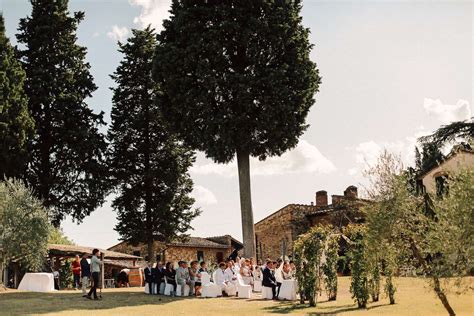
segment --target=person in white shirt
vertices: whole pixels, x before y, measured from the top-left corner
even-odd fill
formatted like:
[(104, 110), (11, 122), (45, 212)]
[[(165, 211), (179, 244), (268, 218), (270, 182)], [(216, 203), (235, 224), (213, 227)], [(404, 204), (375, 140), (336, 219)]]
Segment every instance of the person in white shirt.
[(229, 293), (233, 293), (235, 290), (235, 285), (230, 281), (229, 281), (227, 276), (225, 272), (226, 268), (226, 264), (222, 262), (223, 263), (220, 263), (215, 275), (215, 281), (214, 279), (215, 284), (219, 285), (221, 288), (223, 296), (229, 296)]
[(274, 272), (277, 285), (277, 298), (279, 295), (281, 286), (283, 282), (283, 276), (282, 272), (283, 266), (281, 259), (279, 259), (278, 262), (274, 262), (275, 269)]
[(250, 261), (245, 259), (242, 259), (241, 261), (240, 270), (240, 274), (245, 284), (249, 285), (253, 285), (253, 279), (252, 274), (250, 268)]
[(237, 279), (236, 273), (234, 270), (233, 262), (232, 261), (228, 261), (230, 262), (227, 262), (227, 267), (225, 270), (225, 276), (227, 281), (230, 282), (235, 283)]

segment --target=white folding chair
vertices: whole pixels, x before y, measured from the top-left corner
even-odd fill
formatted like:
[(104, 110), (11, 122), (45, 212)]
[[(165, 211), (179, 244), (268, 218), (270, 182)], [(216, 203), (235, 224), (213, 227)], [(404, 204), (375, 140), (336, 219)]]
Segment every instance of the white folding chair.
[(237, 280), (236, 289), (239, 298), (249, 298), (251, 297), (252, 289), (251, 285), (246, 285), (241, 275), (239, 274), (237, 274)]
[[(214, 297), (222, 296), (222, 291), (219, 285), (210, 282), (210, 275), (207, 273), (202, 273), (201, 276), (202, 287), (201, 292), (201, 297), (211, 297), (216, 298)], [(215, 272), (213, 275), (213, 279), (215, 279)]]
[(165, 278), (165, 284), (164, 295), (169, 296), (172, 294), (170, 293), (174, 291), (174, 286), (172, 284), (168, 284), (166, 277)]
[(263, 286), (262, 289), (262, 298), (267, 299), (273, 299), (273, 292), (271, 287), (269, 287)]

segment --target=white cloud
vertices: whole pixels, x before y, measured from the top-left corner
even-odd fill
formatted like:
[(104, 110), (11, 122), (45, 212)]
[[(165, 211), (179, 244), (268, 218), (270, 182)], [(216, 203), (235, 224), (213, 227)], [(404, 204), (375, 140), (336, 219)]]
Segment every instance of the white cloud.
[(444, 104), (441, 100), (437, 99), (436, 100), (428, 98), (424, 98), (424, 108), (427, 114), (431, 116), (435, 116), (440, 122), (444, 124), (448, 124), (455, 121), (459, 121), (463, 120), (470, 119), (472, 114), (470, 105), (468, 101), (459, 99), (456, 104)]
[(202, 186), (197, 185), (193, 187), (192, 197), (196, 200), (195, 204), (199, 206), (217, 204), (217, 199), (212, 191)]
[(415, 147), (417, 143), (417, 138), (430, 134), (424, 127), (420, 126), (414, 134), (397, 141), (383, 141), (377, 142), (373, 140), (359, 143), (357, 146), (345, 148), (345, 149), (354, 153), (355, 166), (351, 167), (347, 171), (349, 175), (354, 176), (362, 173), (362, 171), (376, 164), (381, 153), (385, 149), (394, 154), (399, 156), (405, 165), (413, 165), (415, 158)]
[(127, 27), (120, 27), (116, 25), (113, 25), (111, 31), (107, 32), (107, 36), (112, 39), (116, 41), (124, 41), (127, 37), (129, 33), (129, 31)]
[[(302, 139), (296, 148), (284, 154), (280, 157), (271, 157), (264, 161), (260, 161), (254, 158), (251, 159), (251, 175), (277, 175), (297, 173), (329, 173), (336, 170), (334, 164), (328, 159), (313, 145)], [(218, 164), (211, 162), (205, 164), (192, 166), (191, 172), (195, 174), (214, 174), (229, 177), (237, 176), (237, 165), (235, 160), (228, 164)]]
[(170, 10), (172, 1), (170, 0), (129, 0), (130, 4), (141, 7), (141, 11), (139, 16), (134, 18), (134, 23), (144, 28), (151, 24), (153, 28), (157, 31), (162, 31), (162, 26), (163, 20), (168, 18), (170, 15), (168, 11)]

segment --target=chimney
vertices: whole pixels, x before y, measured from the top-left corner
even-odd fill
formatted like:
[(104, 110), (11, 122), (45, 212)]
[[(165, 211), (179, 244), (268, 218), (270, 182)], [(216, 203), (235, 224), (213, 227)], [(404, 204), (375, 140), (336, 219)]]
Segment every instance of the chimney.
[(343, 196), (339, 195), (334, 195), (330, 196), (332, 197), (332, 205), (336, 205), (340, 204), (343, 199)]
[(323, 190), (316, 192), (316, 206), (327, 206), (328, 204), (328, 199), (327, 192)]
[(358, 198), (358, 188), (352, 185), (348, 187), (347, 188), (344, 192), (344, 196), (349, 198), (354, 199)]

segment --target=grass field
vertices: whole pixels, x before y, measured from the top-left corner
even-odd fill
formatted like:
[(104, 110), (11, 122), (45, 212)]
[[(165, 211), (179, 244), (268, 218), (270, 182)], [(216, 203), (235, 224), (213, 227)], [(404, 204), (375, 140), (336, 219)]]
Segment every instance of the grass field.
[[(53, 293), (35, 293), (12, 290), (0, 294), (0, 315), (7, 315), (117, 315), (224, 315), (257, 315), (268, 314), (331, 315), (337, 314), (353, 315), (447, 315), (442, 306), (424, 280), (412, 278), (398, 278), (397, 282), (396, 305), (388, 305), (388, 299), (383, 296), (378, 303), (370, 303), (367, 309), (359, 309), (351, 298), (349, 291), (349, 277), (339, 278), (339, 289), (337, 301), (328, 302), (324, 295), (318, 298), (317, 307), (312, 308), (292, 302), (278, 302), (263, 300), (257, 293), (251, 299), (223, 298), (208, 299), (200, 298), (172, 298), (160, 296), (148, 296), (143, 293), (143, 288), (115, 289), (103, 290), (103, 301), (91, 301), (83, 299), (79, 291), (61, 291)], [(474, 315), (474, 298), (472, 290), (462, 295), (452, 294), (448, 296), (451, 303), (458, 315)], [(473, 289), (474, 278), (466, 279)]]

